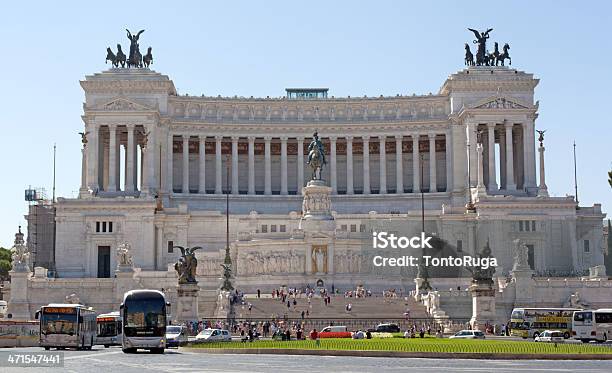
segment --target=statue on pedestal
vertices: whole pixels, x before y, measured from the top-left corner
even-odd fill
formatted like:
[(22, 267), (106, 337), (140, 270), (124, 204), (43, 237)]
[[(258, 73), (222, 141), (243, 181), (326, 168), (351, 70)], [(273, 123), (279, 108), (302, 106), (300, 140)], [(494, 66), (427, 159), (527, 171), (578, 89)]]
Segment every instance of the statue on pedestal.
[(321, 180), (321, 174), (322, 168), (326, 163), (324, 147), (318, 136), (317, 131), (313, 135), (313, 139), (308, 148), (308, 159), (307, 164), (312, 168), (312, 173), (311, 180)]
[(473, 270), (468, 268), (468, 270), (472, 272), (472, 283), (478, 285), (493, 285), (493, 275), (495, 272), (495, 268), (492, 266), (487, 266), (486, 268), (482, 264), (482, 259), (489, 258), (493, 258), (491, 250), (488, 239), (486, 244), (482, 251), (477, 255), (481, 260), (481, 266), (475, 267)]
[(181, 252), (181, 256), (175, 264), (175, 269), (179, 276), (178, 280), (179, 284), (197, 284), (196, 278), (197, 260), (195, 256), (195, 251), (202, 248), (198, 247), (187, 248), (180, 246), (173, 246), (179, 248)]
[(19, 226), (18, 231), (15, 235), (14, 245), (11, 250), (12, 267), (13, 271), (22, 272), (28, 272), (30, 271), (28, 262), (30, 257), (30, 253), (28, 248), (25, 244), (23, 232), (22, 234), (21, 230), (21, 226)]
[(513, 271), (522, 270), (529, 270), (531, 269), (528, 262), (528, 247), (519, 238), (513, 241), (515, 245), (514, 254), (514, 258)]
[(130, 252), (131, 250), (131, 245), (127, 242), (118, 245), (116, 252), (117, 260), (117, 264), (118, 268), (133, 268), (133, 261), (132, 256)]

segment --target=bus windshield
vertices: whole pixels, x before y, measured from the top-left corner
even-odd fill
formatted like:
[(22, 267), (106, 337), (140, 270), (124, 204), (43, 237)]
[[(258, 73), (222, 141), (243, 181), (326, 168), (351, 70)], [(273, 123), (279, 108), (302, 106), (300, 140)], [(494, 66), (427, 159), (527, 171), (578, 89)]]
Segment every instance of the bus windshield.
[(44, 334), (65, 334), (74, 335), (77, 330), (77, 317), (76, 310), (74, 310), (74, 313), (49, 313), (43, 312), (41, 318), (41, 332)]
[(98, 324), (98, 329), (97, 333), (98, 337), (108, 337), (117, 336), (118, 332), (118, 328), (117, 323), (116, 321), (106, 321), (102, 322), (98, 321), (97, 326)]
[(125, 335), (129, 337), (142, 336), (164, 336), (166, 327), (166, 307), (164, 298), (150, 298), (148, 299), (126, 300), (123, 311), (125, 320), (124, 331)]

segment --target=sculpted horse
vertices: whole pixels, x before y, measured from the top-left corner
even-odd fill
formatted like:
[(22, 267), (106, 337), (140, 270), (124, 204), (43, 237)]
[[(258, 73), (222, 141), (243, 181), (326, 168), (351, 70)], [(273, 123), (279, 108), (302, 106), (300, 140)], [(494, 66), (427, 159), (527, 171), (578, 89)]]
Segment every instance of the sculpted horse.
[(488, 53), (488, 61), (487, 65), (491, 66), (495, 65), (496, 67), (499, 61), (500, 52), (499, 51), (498, 42), (495, 42), (494, 45), (494, 51), (490, 53)]
[(121, 67), (124, 68), (125, 66), (126, 60), (126, 56), (123, 52), (120, 44), (117, 44), (118, 51), (117, 54), (116, 58), (117, 60), (117, 64), (121, 64)]
[(503, 52), (501, 53), (500, 54), (497, 60), (497, 61), (501, 61), (501, 65), (504, 66), (504, 61), (505, 59), (509, 59), (509, 65), (511, 65), (511, 58), (509, 54), (509, 51), (510, 47), (508, 43), (505, 43), (503, 47)]
[(466, 66), (475, 66), (474, 57), (469, 47), (468, 43), (465, 43), (465, 57), (464, 62)]
[(105, 65), (110, 60), (113, 67), (118, 67), (117, 59), (115, 54), (112, 51), (110, 47), (108, 47), (107, 50), (107, 54), (105, 62)]
[(143, 61), (144, 67), (148, 68), (152, 63), (153, 59), (152, 52), (152, 47), (148, 47), (147, 54), (143, 57)]

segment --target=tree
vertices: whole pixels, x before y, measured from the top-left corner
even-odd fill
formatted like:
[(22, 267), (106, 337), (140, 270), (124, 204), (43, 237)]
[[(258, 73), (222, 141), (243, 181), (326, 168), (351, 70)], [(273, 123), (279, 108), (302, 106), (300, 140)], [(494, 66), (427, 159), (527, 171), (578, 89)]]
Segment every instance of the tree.
[(12, 267), (11, 260), (11, 250), (0, 247), (0, 280), (8, 280), (9, 276), (8, 272), (10, 271)]

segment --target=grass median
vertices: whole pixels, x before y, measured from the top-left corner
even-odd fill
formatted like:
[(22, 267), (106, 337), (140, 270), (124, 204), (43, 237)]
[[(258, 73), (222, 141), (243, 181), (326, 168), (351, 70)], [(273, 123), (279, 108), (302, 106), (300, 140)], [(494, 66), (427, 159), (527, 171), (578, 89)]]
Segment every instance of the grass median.
[(603, 345), (584, 344), (542, 343), (519, 341), (485, 340), (473, 340), (420, 338), (412, 339), (386, 338), (382, 339), (359, 340), (345, 339), (324, 339), (317, 342), (312, 340), (290, 341), (276, 341), (268, 340), (249, 342), (220, 342), (193, 344), (189, 347), (195, 348), (214, 349), (287, 349), (375, 351), (420, 352), (442, 353), (527, 354), (612, 354), (612, 347)]

